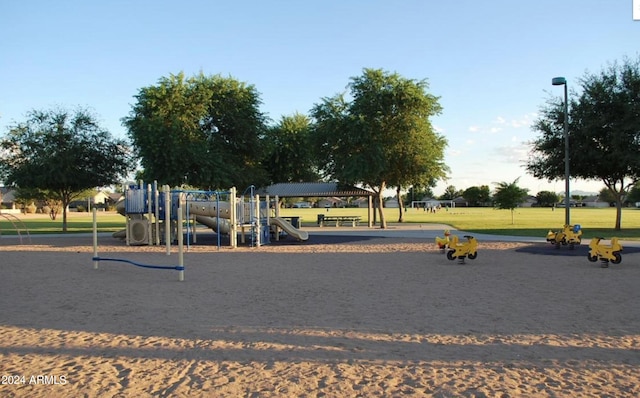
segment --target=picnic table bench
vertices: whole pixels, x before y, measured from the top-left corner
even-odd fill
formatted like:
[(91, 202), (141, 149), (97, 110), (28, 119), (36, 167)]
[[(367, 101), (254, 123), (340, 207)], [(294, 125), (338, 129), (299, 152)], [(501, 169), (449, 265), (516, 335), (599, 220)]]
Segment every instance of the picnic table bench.
[(322, 214), (318, 214), (317, 222), (319, 227), (322, 227), (331, 223), (335, 223), (335, 226), (338, 227), (345, 223), (351, 223), (352, 227), (356, 227), (359, 223), (362, 217), (358, 216), (330, 216)]

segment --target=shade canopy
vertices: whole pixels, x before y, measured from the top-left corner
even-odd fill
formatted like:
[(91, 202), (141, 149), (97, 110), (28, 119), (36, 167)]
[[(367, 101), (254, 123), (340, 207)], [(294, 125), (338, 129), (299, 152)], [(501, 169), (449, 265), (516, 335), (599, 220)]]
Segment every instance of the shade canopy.
[(257, 194), (264, 195), (286, 197), (350, 197), (375, 196), (374, 192), (364, 189), (352, 186), (343, 185), (333, 182), (324, 183), (324, 182), (306, 182), (304, 183), (279, 183), (257, 190)]

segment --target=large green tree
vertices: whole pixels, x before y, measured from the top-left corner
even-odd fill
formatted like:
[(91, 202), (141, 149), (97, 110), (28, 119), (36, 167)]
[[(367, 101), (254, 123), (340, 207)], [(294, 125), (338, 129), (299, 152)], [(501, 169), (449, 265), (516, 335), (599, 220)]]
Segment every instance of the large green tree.
[(444, 151), (447, 143), (445, 138), (438, 134), (431, 124), (430, 118), (442, 112), (437, 98), (427, 92), (428, 86), (426, 80), (417, 81), (378, 69), (364, 69), (362, 76), (352, 78), (348, 86), (349, 102), (343, 93), (324, 100), (310, 111), (315, 120), (314, 147), (317, 151), (317, 158), (323, 161), (322, 168), (329, 178), (351, 184), (361, 184), (372, 189), (376, 194), (376, 206), (379, 210), (381, 228), (386, 228), (386, 221), (382, 210), (383, 192), (388, 187), (406, 187), (415, 184), (428, 184), (445, 176)]
[(463, 191), (459, 190), (457, 190), (455, 186), (451, 185), (450, 185), (445, 188), (445, 189), (443, 193), (439, 198), (439, 199), (444, 200), (452, 200), (458, 197), (463, 195)]
[(626, 199), (631, 205), (635, 205), (635, 203), (640, 203), (640, 184), (636, 183), (630, 190), (628, 195)]
[(477, 186), (467, 188), (461, 195), (469, 202), (470, 206), (484, 206), (490, 201), (491, 197), (490, 189), (487, 185)]
[(424, 186), (416, 184), (416, 185), (411, 186), (408, 190), (405, 200), (405, 206), (411, 206), (411, 201), (421, 201), (425, 199), (430, 199), (434, 197), (433, 189), (429, 186)]
[(300, 182), (317, 181), (319, 177), (313, 156), (310, 140), (311, 124), (308, 117), (299, 113), (288, 116), (283, 116), (277, 124), (268, 128), (264, 141), (266, 149), (266, 159), (262, 162), (269, 175), (271, 183), (286, 182)]
[(528, 190), (518, 186), (519, 177), (511, 183), (505, 182), (497, 183), (496, 189), (493, 198), (495, 207), (499, 209), (510, 209), (512, 225), (514, 222), (514, 209), (524, 201), (528, 194)]
[(599, 192), (598, 199), (603, 202), (607, 202), (611, 204), (615, 203), (616, 199), (614, 194), (612, 193), (610, 189), (605, 187), (606, 188), (602, 188)]
[(5, 184), (13, 185), (22, 189), (47, 191), (52, 198), (61, 202), (63, 209), (62, 231), (67, 231), (67, 206), (87, 189), (115, 184), (122, 181), (133, 168), (130, 150), (125, 141), (113, 138), (108, 131), (102, 128), (93, 114), (87, 110), (79, 108), (75, 110), (57, 109), (44, 111), (34, 110), (28, 113), (26, 121), (10, 128), (9, 132), (1, 141), (0, 169)]
[(261, 141), (264, 136), (266, 117), (259, 111), (260, 99), (255, 87), (238, 81), (230, 77), (197, 75), (189, 78), (180, 73), (162, 78), (154, 85), (140, 89), (129, 116), (122, 119), (140, 159), (144, 178), (148, 180), (157, 180), (163, 184), (178, 185), (186, 183), (192, 186), (214, 189), (236, 186), (242, 188), (253, 184), (260, 185), (268, 179), (260, 162), (263, 157)]
[[(604, 69), (599, 73), (587, 73), (578, 82), (582, 92), (573, 96), (569, 103), (569, 113), (568, 118), (569, 134), (570, 176), (591, 180), (601, 180), (614, 196), (617, 209), (615, 225), (616, 231), (621, 228), (622, 206), (629, 191), (640, 179), (640, 96), (640, 58), (635, 60), (626, 59), (621, 63), (615, 63)], [(532, 155), (526, 166), (527, 170), (536, 177), (556, 180), (564, 178), (564, 141), (563, 136), (564, 106), (563, 101), (551, 98), (541, 110), (540, 117), (533, 125), (533, 129), (542, 135), (532, 143)]]
[(554, 207), (559, 200), (559, 196), (555, 192), (547, 191), (541, 191), (536, 194), (536, 200), (538, 205), (542, 207)]

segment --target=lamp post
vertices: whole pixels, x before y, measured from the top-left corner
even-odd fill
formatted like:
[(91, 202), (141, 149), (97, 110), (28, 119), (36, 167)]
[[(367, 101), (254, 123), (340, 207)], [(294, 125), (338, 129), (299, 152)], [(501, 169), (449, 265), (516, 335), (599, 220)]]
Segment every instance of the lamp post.
[(570, 185), (569, 181), (570, 177), (569, 156), (569, 148), (568, 125), (568, 97), (567, 80), (563, 77), (556, 77), (552, 79), (552, 85), (556, 86), (559, 85), (564, 85), (564, 142), (565, 154), (564, 158), (565, 178), (565, 225), (570, 225)]

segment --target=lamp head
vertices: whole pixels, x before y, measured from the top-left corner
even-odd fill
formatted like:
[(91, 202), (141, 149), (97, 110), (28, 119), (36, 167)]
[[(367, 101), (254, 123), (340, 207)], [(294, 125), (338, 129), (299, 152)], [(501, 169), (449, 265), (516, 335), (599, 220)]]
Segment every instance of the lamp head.
[(554, 77), (552, 80), (552, 85), (565, 85), (567, 84), (567, 80), (563, 77)]

